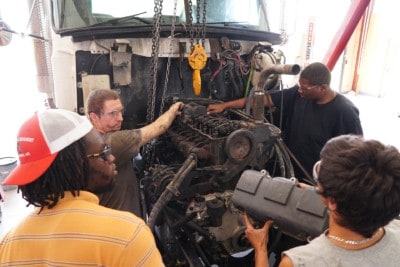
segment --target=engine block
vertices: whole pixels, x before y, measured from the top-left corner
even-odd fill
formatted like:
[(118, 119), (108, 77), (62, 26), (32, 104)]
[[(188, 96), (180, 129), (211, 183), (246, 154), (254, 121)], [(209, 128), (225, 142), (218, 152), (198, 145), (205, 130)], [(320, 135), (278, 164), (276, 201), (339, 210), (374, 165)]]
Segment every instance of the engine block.
[[(144, 186), (147, 203), (147, 207), (150, 212), (149, 221), (150, 226), (158, 229), (159, 237), (171, 258), (182, 258), (187, 253), (188, 248), (196, 244), (193, 249), (202, 251), (205, 258), (211, 258), (222, 263), (233, 254), (248, 249), (250, 246), (244, 236), (244, 226), (242, 213), (232, 203), (231, 198), (235, 187), (241, 173), (246, 169), (261, 169), (270, 158), (276, 141), (280, 136), (279, 129), (268, 123), (256, 123), (244, 113), (236, 112), (228, 112), (216, 115), (207, 115), (206, 106), (189, 101), (185, 106), (180, 117), (176, 119), (174, 123), (163, 137), (158, 140), (155, 151), (157, 163), (149, 168), (149, 173), (144, 180)], [(193, 240), (186, 245), (188, 239)]]

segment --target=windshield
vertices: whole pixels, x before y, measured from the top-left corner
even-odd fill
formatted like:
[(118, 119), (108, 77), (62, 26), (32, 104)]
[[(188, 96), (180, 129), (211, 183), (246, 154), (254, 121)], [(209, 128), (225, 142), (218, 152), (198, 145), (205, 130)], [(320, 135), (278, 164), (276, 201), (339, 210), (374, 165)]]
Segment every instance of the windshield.
[[(160, 25), (170, 25), (174, 21), (176, 25), (187, 25), (191, 23), (191, 18), (193, 24), (198, 23), (206, 23), (207, 27), (217, 26), (246, 28), (251, 30), (270, 31), (267, 15), (267, 0), (200, 0), (176, 0), (176, 9), (175, 6), (175, 0), (163, 0), (161, 8), (154, 9), (154, 1), (140, 0), (52, 0), (54, 26), (56, 30), (70, 29), (86, 27), (111, 27), (134, 26), (152, 25), (155, 11), (161, 9)], [(206, 2), (206, 8), (204, 11), (204, 1)]]

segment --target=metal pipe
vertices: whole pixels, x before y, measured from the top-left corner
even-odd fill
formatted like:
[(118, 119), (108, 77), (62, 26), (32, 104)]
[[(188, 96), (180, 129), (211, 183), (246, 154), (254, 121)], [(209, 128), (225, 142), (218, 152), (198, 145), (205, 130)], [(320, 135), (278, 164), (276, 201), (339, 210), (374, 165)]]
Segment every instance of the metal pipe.
[[(53, 71), (51, 61), (51, 27), (48, 27), (46, 22), (47, 20), (46, 14), (50, 14), (49, 7), (44, 0), (28, 0), (28, 5), (31, 10), (30, 18), (31, 32), (33, 33), (28, 36), (34, 37), (33, 44), (34, 48), (34, 52), (37, 72), (37, 85), (39, 92), (43, 92), (47, 94), (47, 102), (53, 104), (54, 86), (53, 75)], [(43, 36), (44, 41), (37, 36)]]
[(341, 26), (338, 30), (335, 37), (332, 41), (326, 54), (322, 62), (331, 70), (333, 69), (338, 59), (344, 50), (350, 38), (358, 24), (369, 4), (371, 0), (353, 0), (350, 7), (348, 12)]
[(264, 90), (260, 89), (262, 90), (255, 90), (254, 95), (253, 110), (253, 114), (254, 120), (256, 124), (262, 124), (264, 121)]
[(149, 216), (148, 221), (148, 225), (152, 231), (153, 231), (158, 216), (160, 212), (171, 199), (175, 195), (180, 192), (178, 190), (181, 184), (186, 177), (189, 172), (195, 167), (197, 163), (197, 159), (194, 154), (190, 154), (180, 168), (166, 188), (156, 202), (153, 207)]
[(268, 88), (267, 84), (269, 76), (273, 74), (280, 74), (297, 75), (300, 71), (300, 66), (297, 64), (277, 64), (268, 68), (261, 72), (258, 86), (257, 87), (261, 89)]
[(268, 79), (270, 75), (275, 74), (282, 74), (295, 75), (300, 72), (300, 66), (296, 64), (278, 64), (270, 67), (261, 72), (259, 81), (258, 85), (254, 91), (252, 89), (246, 101), (246, 110), (249, 114), (251, 102), (254, 96), (253, 111), (253, 116), (256, 123), (263, 123), (264, 119), (264, 88), (269, 88), (269, 81)]

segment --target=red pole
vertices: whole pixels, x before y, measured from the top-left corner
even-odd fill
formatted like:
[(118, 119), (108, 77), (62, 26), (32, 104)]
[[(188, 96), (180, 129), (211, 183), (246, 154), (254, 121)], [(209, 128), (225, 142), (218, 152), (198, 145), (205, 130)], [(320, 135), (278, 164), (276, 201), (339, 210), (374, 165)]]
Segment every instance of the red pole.
[(352, 0), (352, 3), (346, 16), (342, 24), (331, 43), (329, 48), (322, 62), (331, 70), (333, 69), (338, 59), (342, 53), (346, 46), (350, 38), (358, 24), (369, 4), (371, 0)]

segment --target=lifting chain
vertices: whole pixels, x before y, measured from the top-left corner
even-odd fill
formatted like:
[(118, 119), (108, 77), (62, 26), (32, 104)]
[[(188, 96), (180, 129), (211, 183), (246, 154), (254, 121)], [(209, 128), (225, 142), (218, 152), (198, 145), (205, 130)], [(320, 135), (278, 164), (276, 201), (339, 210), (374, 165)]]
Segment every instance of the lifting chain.
[[(199, 27), (200, 23), (200, 0), (196, 0), (196, 41), (197, 45), (199, 43), (200, 33), (200, 25)], [(201, 44), (204, 46), (204, 43)]]
[(160, 25), (161, 21), (162, 1), (164, 0), (154, 0), (154, 19), (153, 32), (151, 52), (151, 58), (152, 66), (150, 83), (149, 94), (147, 100), (147, 118), (146, 116), (147, 123), (152, 123), (154, 119), (154, 114), (156, 98), (157, 84), (158, 57), (160, 45)]
[[(205, 42), (205, 38), (206, 16), (207, 0), (203, 0), (203, 14), (201, 32), (200, 34), (200, 9), (201, 1), (199, 0), (196, 1), (196, 45), (193, 45), (194, 41), (193, 40), (193, 27), (192, 4), (192, 0), (189, 0), (189, 6), (190, 28), (190, 37), (191, 47), (192, 51), (188, 58), (189, 65), (193, 68), (193, 86), (194, 94), (198, 96), (201, 92), (201, 78), (200, 71), (205, 67), (207, 60), (207, 56), (204, 48)], [(199, 43), (200, 35), (201, 33), (201, 44)]]
[[(150, 85), (148, 96), (147, 109), (146, 120), (148, 124), (152, 123), (154, 121), (155, 105), (156, 100), (157, 78), (158, 63), (159, 47), (160, 31), (160, 27), (162, 10), (162, 4), (163, 0), (154, 0), (154, 13), (153, 26), (152, 49), (151, 57), (152, 61), (152, 67)], [(151, 141), (144, 146), (144, 162), (146, 162), (146, 170), (153, 161), (153, 145)]]
[(175, 31), (176, 16), (177, 10), (177, 1), (179, 0), (174, 0), (174, 5), (173, 16), (171, 24), (170, 44), (170, 48), (169, 53), (166, 70), (165, 78), (164, 87), (162, 95), (160, 111), (159, 115), (161, 116), (164, 108), (164, 102), (166, 95), (168, 84), (169, 75), (171, 62), (171, 59), (173, 51), (173, 46)]
[(193, 22), (192, 5), (192, 0), (189, 0), (189, 31), (191, 47), (191, 49), (192, 51), (194, 46), (193, 35)]
[(149, 92), (148, 96), (147, 115), (146, 119), (148, 124), (154, 121), (155, 102), (156, 100), (157, 79), (158, 61), (159, 49), (160, 27), (161, 16), (162, 8), (162, 0), (154, 0), (154, 19), (153, 26), (152, 49), (151, 57), (152, 63), (152, 68), (150, 84)]
[[(201, 39), (202, 46), (204, 47), (205, 43), (206, 16), (207, 14), (206, 10), (207, 8), (207, 0), (203, 0), (203, 6), (202, 23), (200, 28), (200, 10), (201, 2), (200, 0), (196, 0), (196, 34), (195, 39), (196, 37), (196, 43), (199, 44), (199, 40)], [(194, 33), (193, 27), (192, 0), (189, 0), (189, 32), (191, 45), (191, 49), (193, 52), (194, 44), (194, 36), (193, 31)]]
[[(205, 42), (206, 26), (206, 16), (207, 0), (204, 0), (203, 7), (203, 16), (202, 20), (201, 35), (202, 46), (204, 47), (205, 46)], [(198, 0), (198, 5), (200, 5), (200, 0)], [(198, 22), (200, 19), (201, 18), (198, 18)], [(198, 13), (200, 13), (199, 10)]]

